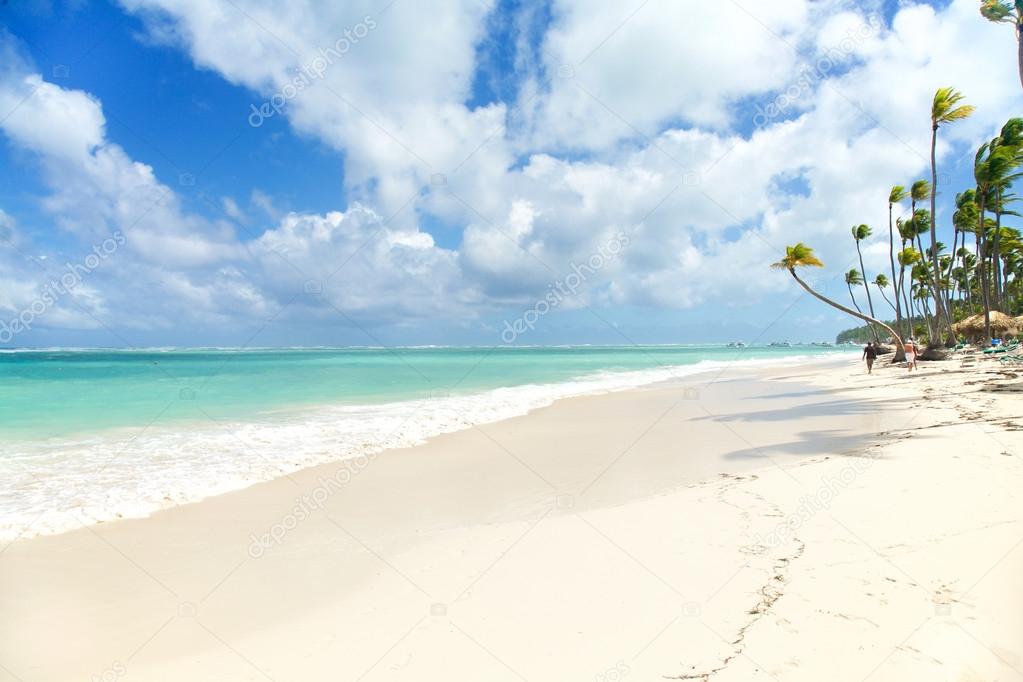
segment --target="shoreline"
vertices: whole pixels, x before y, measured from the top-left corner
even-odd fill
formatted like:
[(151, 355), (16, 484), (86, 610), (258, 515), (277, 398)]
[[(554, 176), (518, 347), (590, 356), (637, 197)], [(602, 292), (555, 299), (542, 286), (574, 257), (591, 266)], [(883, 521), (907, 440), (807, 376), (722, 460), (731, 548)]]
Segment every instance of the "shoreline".
[[(563, 400), (639, 389), (676, 382), (698, 382), (700, 377), (734, 371), (748, 372), (809, 362), (828, 366), (849, 358), (836, 350), (833, 357), (800, 356), (701, 361), (688, 365), (676, 365), (630, 370), (605, 370), (558, 382), (520, 385), (426, 398), (368, 404), (327, 404), (277, 408), (263, 413), (264, 420), (219, 421), (202, 410), (196, 421), (118, 427), (68, 436), (72, 444), (53, 450), (63, 438), (21, 443), (34, 458), (48, 451), (61, 454), (65, 471), (79, 466), (78, 480), (49, 480), (49, 472), (14, 468), (10, 493), (37, 498), (36, 506), (25, 511), (7, 510), (10, 517), (21, 521), (0, 526), (0, 543), (72, 531), (85, 523), (98, 524), (145, 518), (167, 509), (198, 502), (320, 466), (380, 456), (384, 452), (412, 447), (446, 434), (524, 416)], [(303, 455), (280, 459), (280, 454), (290, 449), (288, 439), (304, 439), (341, 423), (351, 425), (351, 433), (335, 426), (335, 443), (317, 443), (322, 451), (303, 449)], [(140, 441), (139, 448), (158, 449), (153, 443), (162, 443), (162, 449), (188, 453), (156, 465), (130, 451)], [(197, 484), (194, 477), (203, 475), (202, 468), (206, 452), (219, 449), (231, 453)], [(135, 466), (148, 466), (145, 496), (134, 486)], [(90, 491), (88, 482), (94, 464), (106, 478)], [(378, 421), (381, 425), (363, 433), (360, 423)], [(73, 500), (75, 504), (67, 513), (52, 511)], [(283, 421), (273, 421), (274, 416), (286, 415)], [(105, 451), (115, 451), (115, 457), (108, 458)], [(76, 496), (67, 498), (72, 486)]]
[[(763, 369), (754, 380), (726, 376), (687, 398), (684, 386), (657, 386), (564, 400), (521, 417), (445, 435), (377, 458), (293, 524), (285, 521), (303, 495), (313, 495), (329, 464), (149, 516), (14, 542), (0, 556), (0, 604), (0, 669), (24, 679), (78, 679), (122, 668), (130, 678), (300, 679), (340, 672), (344, 679), (498, 679), (560, 680), (614, 673), (639, 679), (842, 679), (1012, 679), (1023, 658), (1021, 617), (1003, 608), (1023, 598), (1023, 511), (1014, 500), (1023, 478), (1023, 467), (1012, 451), (1023, 443), (1011, 420), (1020, 414), (1018, 396), (977, 391), (955, 372), (925, 366), (919, 374), (881, 365), (870, 378), (852, 361), (842, 366)], [(285, 532), (253, 555), (252, 542), (279, 523)], [(47, 655), (51, 641), (62, 643), (61, 661)]]

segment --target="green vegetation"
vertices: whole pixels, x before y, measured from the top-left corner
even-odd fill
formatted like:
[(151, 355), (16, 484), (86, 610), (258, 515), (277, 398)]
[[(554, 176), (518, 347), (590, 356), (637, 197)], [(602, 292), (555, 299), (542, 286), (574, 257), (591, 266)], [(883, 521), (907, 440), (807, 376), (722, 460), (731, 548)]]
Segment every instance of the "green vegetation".
[[(889, 214), (888, 245), (891, 274), (865, 272), (861, 243), (869, 241), (874, 231), (866, 224), (855, 225), (851, 231), (855, 252), (850, 254), (861, 266), (843, 274), (852, 305), (851, 309), (814, 291), (796, 274), (799, 268), (824, 266), (810, 247), (800, 242), (786, 248), (786, 257), (772, 266), (787, 270), (806, 291), (822, 301), (868, 324), (841, 332), (835, 342), (885, 340), (879, 332), (885, 331), (899, 348), (896, 359), (902, 358), (902, 340), (911, 336), (930, 345), (953, 345), (956, 338), (954, 322), (983, 312), (986, 338), (991, 338), (990, 320), (991, 310), (1017, 316), (1023, 308), (1023, 237), (1020, 230), (1003, 225), (1005, 217), (1020, 215), (1009, 207), (1019, 199), (1012, 191), (1014, 183), (1023, 176), (1023, 118), (1010, 118), (996, 137), (980, 146), (974, 158), (974, 186), (955, 194), (955, 210), (949, 221), (954, 236), (951, 251), (937, 239), (936, 199), (939, 176), (935, 152), (939, 130), (971, 115), (975, 108), (964, 103), (964, 96), (952, 87), (938, 88), (932, 101), (930, 120), (931, 139), (930, 180), (918, 179), (906, 185), (894, 185), (887, 198)], [(983, 2), (986, 18), (1004, 14), (1015, 22), (1023, 10), (1023, 0), (1015, 4)], [(895, 315), (894, 321), (884, 322), (876, 318), (870, 283)], [(867, 316), (856, 299), (866, 293)], [(967, 234), (974, 235), (973, 245), (968, 245)], [(909, 200), (908, 212), (903, 213), (905, 200)], [(926, 201), (930, 208), (917, 208)]]
[[(873, 331), (869, 325), (865, 325), (848, 329), (841, 332), (836, 336), (835, 343), (840, 344), (850, 342), (865, 344), (870, 341), (874, 341)], [(916, 318), (913, 322), (914, 329), (922, 333), (925, 332), (926, 327), (922, 318)], [(898, 322), (889, 320), (885, 323), (891, 327), (895, 327)]]

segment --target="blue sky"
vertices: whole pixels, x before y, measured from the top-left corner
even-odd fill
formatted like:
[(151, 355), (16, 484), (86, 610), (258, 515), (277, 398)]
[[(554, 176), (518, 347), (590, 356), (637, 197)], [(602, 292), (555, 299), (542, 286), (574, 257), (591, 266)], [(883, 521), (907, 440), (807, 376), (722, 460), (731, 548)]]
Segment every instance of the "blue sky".
[[(553, 285), (623, 232), (630, 243), (544, 312), (521, 343), (593, 343), (827, 339), (853, 322), (799, 295), (787, 279), (766, 267), (787, 242), (810, 241), (830, 265), (815, 281), (832, 295), (847, 297), (838, 277), (853, 264), (849, 226), (867, 221), (879, 236), (865, 247), (868, 274), (885, 268), (886, 188), (928, 175), (928, 97), (938, 85), (956, 85), (979, 108), (972, 120), (942, 134), (939, 223), (945, 231), (953, 193), (971, 185), (972, 150), (1022, 104), (1012, 78), (1012, 33), (981, 21), (972, 2), (893, 3), (787, 0), (764, 17), (751, 2), (685, 7), (654, 1), (628, 8), (561, 1), (448, 2), (424, 8), (406, 2), (198, 4), (159, 0), (12, 3), (1, 8), (0, 51), (12, 57), (0, 75), (0, 219), (15, 236), (6, 245), (0, 315), (9, 324), (36, 304), (29, 323), (3, 345), (112, 345), (492, 343), (505, 324), (536, 308)], [(66, 293), (46, 299), (46, 282), (118, 230), (126, 243)], [(250, 112), (288, 89), (305, 70), (305, 84), (278, 113), (252, 127)], [(344, 52), (310, 79), (318, 54), (333, 45)], [(782, 111), (765, 122), (756, 115), (781, 101)], [(812, 68), (829, 56), (826, 74)]]

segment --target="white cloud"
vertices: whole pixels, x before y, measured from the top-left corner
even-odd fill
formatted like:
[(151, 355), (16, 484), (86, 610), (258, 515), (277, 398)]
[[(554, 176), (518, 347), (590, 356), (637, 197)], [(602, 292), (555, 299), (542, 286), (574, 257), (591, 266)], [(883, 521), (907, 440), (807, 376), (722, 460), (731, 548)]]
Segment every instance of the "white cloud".
[[(532, 121), (532, 137), (542, 145), (558, 148), (602, 148), (624, 138), (656, 134), (662, 125), (673, 120), (722, 130), (729, 122), (729, 106), (739, 98), (769, 91), (785, 84), (797, 60), (795, 47), (806, 27), (810, 4), (804, 0), (788, 0), (772, 3), (768, 13), (754, 3), (748, 11), (738, 3), (681, 3), (668, 0), (652, 0), (636, 8), (609, 0), (597, 3), (562, 0), (554, 8), (556, 19), (543, 45), (550, 92), (537, 100), (536, 114)], [(759, 10), (764, 18), (751, 15)]]
[[(895, 183), (908, 184), (928, 169), (930, 97), (939, 85), (957, 85), (979, 109), (973, 118), (941, 131), (939, 161), (951, 169), (961, 153), (987, 137), (1020, 105), (1009, 35), (979, 18), (973, 0), (956, 0), (942, 11), (923, 4), (903, 7), (894, 23), (840, 46), (860, 30), (877, 3), (783, 1), (766, 8), (754, 3), (673, 3), (653, 0), (629, 18), (629, 7), (558, 0), (538, 58), (523, 39), (515, 63), (528, 76), (518, 101), (473, 109), (466, 107), (486, 18), (483, 2), (399, 3), (375, 16), (376, 3), (238, 3), (244, 9), (189, 0), (123, 0), (145, 20), (153, 39), (185, 50), (197, 64), (251, 90), (257, 106), (295, 82), (296, 74), (360, 23), (375, 25), (287, 101), (280, 113), (295, 128), (344, 153), (348, 209), (319, 215), (283, 212), (258, 189), (249, 197), (248, 226), (261, 236), (250, 241), (234, 227), (247, 216), (231, 199), (224, 199), (224, 221), (186, 212), (175, 192), (106, 137), (101, 104), (91, 95), (42, 82), (36, 74), (7, 70), (0, 82), (0, 105), (26, 100), (2, 127), (12, 142), (37, 154), (53, 191), (44, 204), (61, 227), (86, 239), (120, 228), (129, 237), (123, 269), (95, 286), (108, 311), (154, 326), (162, 319), (216, 319), (268, 315), (293, 300), (289, 314), (329, 320), (341, 314), (376, 324), (439, 317), (449, 323), (511, 304), (527, 303), (622, 230), (631, 236), (629, 246), (581, 289), (577, 302), (683, 308), (706, 303), (755, 303), (792, 286), (766, 267), (786, 243), (805, 240), (818, 248), (832, 275), (853, 266), (850, 225), (868, 222), (881, 242), (864, 245), (869, 276), (886, 269), (887, 191)], [(758, 127), (751, 104), (789, 91), (809, 64), (839, 45), (842, 55), (835, 71), (801, 85), (785, 114)], [(441, 248), (416, 223), (426, 213), (463, 229), (458, 247)], [(573, 71), (541, 88), (543, 73), (554, 75), (566, 64)]]

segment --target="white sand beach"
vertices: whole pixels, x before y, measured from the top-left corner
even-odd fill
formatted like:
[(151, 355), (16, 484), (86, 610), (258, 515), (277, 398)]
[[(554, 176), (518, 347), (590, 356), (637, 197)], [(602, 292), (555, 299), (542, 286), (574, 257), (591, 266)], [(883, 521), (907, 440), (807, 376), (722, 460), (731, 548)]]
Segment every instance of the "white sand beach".
[(323, 466), (141, 519), (108, 522), (53, 536), (16, 540), (0, 553), (0, 680), (526, 680), (531, 682), (575, 680), (1023, 680), (1023, 443), (1020, 394), (988, 390), (1010, 379), (994, 362), (964, 373), (957, 362), (923, 363), (918, 373), (882, 366), (871, 377), (852, 359), (768, 370), (734, 370), (636, 390), (563, 400), (529, 415), (438, 437), (419, 447), (385, 452), (371, 459)]

